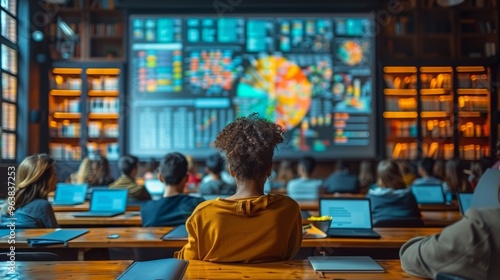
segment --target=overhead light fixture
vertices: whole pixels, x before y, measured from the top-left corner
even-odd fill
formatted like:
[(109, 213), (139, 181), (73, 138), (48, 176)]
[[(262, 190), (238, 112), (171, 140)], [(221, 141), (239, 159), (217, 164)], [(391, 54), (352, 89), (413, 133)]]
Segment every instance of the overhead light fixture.
[(442, 7), (451, 7), (456, 6), (461, 4), (466, 1), (464, 0), (437, 0), (437, 4)]

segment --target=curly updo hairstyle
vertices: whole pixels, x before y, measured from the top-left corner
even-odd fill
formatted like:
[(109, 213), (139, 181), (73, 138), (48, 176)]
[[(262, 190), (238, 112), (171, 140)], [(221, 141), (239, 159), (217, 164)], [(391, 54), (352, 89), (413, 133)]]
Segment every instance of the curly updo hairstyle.
[(234, 174), (236, 179), (244, 181), (248, 179), (258, 178), (266, 173), (272, 163), (273, 156), (275, 147), (284, 141), (284, 130), (281, 126), (261, 118), (256, 112), (246, 117), (242, 117), (227, 125), (218, 135), (215, 141), (215, 147), (225, 154), (228, 166)]

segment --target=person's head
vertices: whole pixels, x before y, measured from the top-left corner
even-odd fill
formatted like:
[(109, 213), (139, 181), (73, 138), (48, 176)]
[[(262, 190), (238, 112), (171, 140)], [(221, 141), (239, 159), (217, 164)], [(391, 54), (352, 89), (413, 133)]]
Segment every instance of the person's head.
[(190, 155), (185, 155), (185, 158), (187, 162), (188, 166), (188, 173), (195, 174), (197, 173), (196, 167), (197, 169), (197, 167), (193, 159)]
[(282, 182), (286, 184), (289, 181), (295, 177), (293, 164), (291, 160), (281, 160), (279, 164), (276, 177), (276, 181), (278, 181)]
[(429, 177), (433, 176), (434, 160), (431, 158), (423, 158), (419, 163), (418, 168), (418, 172), (421, 177)]
[(137, 174), (138, 168), (138, 163), (139, 161), (137, 157), (130, 155), (126, 155), (122, 157), (121, 157), (118, 162), (118, 167), (122, 175), (125, 175), (130, 177), (134, 179)]
[(229, 172), (237, 181), (254, 181), (263, 186), (266, 179), (271, 174), (274, 151), (277, 145), (283, 142), (284, 129), (280, 126), (259, 117), (258, 114), (254, 113), (247, 117), (242, 117), (229, 124), (218, 134), (214, 144), (216, 148), (225, 154)]
[(442, 159), (438, 159), (440, 160), (436, 160), (433, 167), (433, 176), (439, 179), (444, 181), (445, 179), (445, 167), (446, 161)]
[(155, 158), (151, 158), (147, 164), (146, 171), (147, 172), (155, 173), (156, 172), (158, 167), (158, 163)]
[(465, 177), (464, 169), (459, 159), (453, 159), (447, 161), (445, 167), (445, 181), (448, 186), (452, 192), (461, 192), (468, 191), (467, 183), (469, 183)]
[(82, 160), (77, 171), (71, 175), (71, 182), (77, 184), (87, 183), (88, 178), (91, 171), (91, 161), (87, 158), (89, 157), (86, 157), (82, 159)]
[(384, 160), (378, 163), (377, 170), (377, 184), (382, 187), (394, 189), (402, 189), (406, 188), (403, 178), (401, 174), (400, 169), (397, 163), (391, 160)]
[(210, 155), (209, 155), (206, 160), (206, 165), (207, 171), (215, 175), (219, 175), (224, 169), (224, 160), (220, 154), (219, 153), (215, 153)]
[(360, 185), (365, 188), (368, 188), (375, 181), (372, 168), (372, 163), (369, 161), (363, 161), (360, 163), (359, 172), (359, 177)]
[(166, 186), (173, 187), (181, 194), (188, 179), (188, 163), (185, 156), (180, 153), (174, 152), (166, 155), (160, 162), (159, 172), (158, 176), (159, 180), (165, 184)]
[(304, 157), (299, 161), (298, 166), (298, 174), (302, 177), (310, 177), (314, 171), (316, 164), (316, 160), (312, 157)]
[(37, 154), (26, 157), (20, 164), (16, 171), (16, 183), (15, 204), (15, 208), (18, 209), (36, 199), (47, 199), (49, 193), (55, 190), (57, 182), (57, 177), (55, 173), (55, 161), (46, 154)]
[(348, 172), (349, 168), (349, 165), (343, 160), (338, 160), (335, 164), (335, 172), (343, 171), (347, 170)]
[(106, 157), (100, 156), (98, 156), (96, 160), (92, 161), (91, 168), (91, 172), (89, 175), (89, 185), (93, 186), (104, 185), (111, 180), (112, 180), (109, 163)]

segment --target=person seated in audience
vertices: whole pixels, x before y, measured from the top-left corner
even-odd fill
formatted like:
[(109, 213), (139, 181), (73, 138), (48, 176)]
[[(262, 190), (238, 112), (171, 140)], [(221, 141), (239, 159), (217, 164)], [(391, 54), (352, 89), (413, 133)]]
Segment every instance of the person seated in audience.
[(323, 186), (324, 188), (324, 192), (329, 193), (359, 193), (359, 186), (358, 177), (350, 172), (348, 164), (341, 160), (336, 162), (336, 168), (334, 173), (329, 176), (325, 181)]
[(186, 183), (185, 188), (185, 192), (193, 192), (197, 191), (199, 185), (202, 180), (202, 174), (198, 173), (197, 166), (192, 157), (188, 155), (185, 155), (186, 159), (188, 163), (188, 180)]
[[(58, 226), (52, 207), (48, 201), (48, 194), (56, 189), (57, 179), (55, 172), (55, 161), (46, 154), (36, 154), (28, 157), (23, 160), (15, 172), (16, 179), (14, 200), (7, 200), (2, 207), (1, 215), (1, 221), (2, 227), (8, 227), (12, 221), (15, 221), (16, 228), (57, 228)], [(14, 218), (17, 220), (12, 220), (8, 218)], [(13, 185), (9, 184), (9, 187)]]
[(360, 164), (359, 170), (359, 174), (358, 178), (359, 182), (360, 190), (361, 193), (367, 193), (370, 188), (375, 184), (375, 179), (373, 173), (372, 167), (372, 163), (369, 161), (362, 161)]
[(457, 192), (467, 192), (472, 191), (472, 189), (465, 173), (464, 174), (464, 169), (459, 159), (454, 159), (452, 160), (447, 160), (445, 168), (446, 174), (444, 187), (446, 192), (450, 192), (455, 195)]
[(271, 190), (272, 192), (272, 189), (286, 189), (287, 187), (288, 182), (296, 177), (292, 161), (288, 160), (281, 160), (279, 163), (277, 171), (273, 181), (272, 180)]
[(400, 171), (400, 169), (397, 163), (391, 160), (383, 160), (378, 164), (377, 171), (377, 187), (369, 190), (367, 196), (371, 200), (372, 216), (375, 225), (379, 221), (383, 220), (406, 219), (420, 219), (420, 211), (416, 200), (410, 188), (407, 188)]
[(404, 181), (406, 186), (411, 186), (414, 181), (417, 177), (414, 167), (410, 161), (408, 160), (403, 160), (398, 162), (399, 167)]
[(226, 155), (228, 171), (236, 179), (237, 193), (227, 198), (205, 201), (198, 206), (186, 223), (186, 227), (189, 235), (188, 242), (176, 255), (179, 259), (192, 260), (201, 260), (213, 262), (234, 262), (251, 263), (281, 261), (293, 258), (301, 246), (302, 236), (302, 226), (299, 205), (290, 197), (283, 195), (263, 194), (264, 184), (267, 178), (271, 173), (273, 156), (275, 147), (283, 141), (283, 128), (271, 122), (264, 120), (255, 113), (247, 117), (239, 118), (225, 127), (218, 135), (214, 143), (215, 147)]
[(135, 178), (137, 174), (138, 170), (138, 163), (139, 161), (137, 157), (130, 155), (125, 155), (119, 159), (118, 163), (118, 167), (122, 175), (108, 187), (111, 189), (128, 189), (128, 198), (134, 200), (150, 200), (151, 196), (145, 188), (144, 186), (140, 186), (136, 183)]
[(157, 161), (153, 158), (151, 158), (147, 165), (146, 171), (143, 176), (143, 180), (145, 181), (149, 180), (153, 180), (157, 178), (158, 174), (158, 165)]
[(316, 164), (316, 160), (312, 157), (303, 157), (299, 162), (297, 168), (297, 172), (300, 178), (293, 179), (288, 182), (287, 187), (287, 192), (289, 196), (295, 200), (317, 200), (319, 195), (319, 189), (322, 184), (322, 180), (318, 179), (311, 178), (312, 174), (314, 171)]
[(77, 171), (77, 172), (71, 174), (70, 177), (70, 182), (73, 184), (83, 184), (88, 182), (88, 178), (90, 173), (91, 165), (91, 161), (86, 157), (82, 159), (82, 160)]
[(199, 189), (199, 194), (214, 194), (231, 195), (236, 192), (236, 186), (227, 184), (221, 179), (221, 173), (224, 169), (224, 160), (218, 152), (207, 157), (206, 164), (206, 170), (211, 179), (205, 180), (200, 184)]
[(484, 173), (492, 164), (490, 158), (486, 157), (481, 157), (479, 161), (471, 163), (471, 167), (470, 174), (468, 178), (468, 180), (473, 190), (475, 189), (480, 179)]
[(446, 161), (442, 159), (439, 159), (435, 161), (433, 167), (433, 176), (438, 179), (442, 181), (446, 180), (445, 179), (445, 167)]
[[(466, 279), (482, 279), (489, 280), (498, 279), (500, 275), (500, 243), (500, 204), (496, 207), (484, 208), (470, 208), (465, 214), (461, 220), (447, 227), (439, 234), (423, 237), (417, 237), (410, 240), (403, 245), (400, 250), (401, 265), (404, 271), (418, 277), (435, 279), (437, 273), (442, 272), (450, 273)], [(490, 194), (497, 196), (500, 202), (500, 188), (491, 188), (494, 193)]]
[(90, 187), (97, 186), (107, 186), (115, 181), (111, 174), (108, 160), (104, 156), (100, 156), (91, 163), (91, 171), (89, 176), (88, 183)]
[(186, 220), (191, 214), (198, 204), (205, 201), (201, 198), (183, 194), (185, 184), (188, 180), (188, 164), (186, 159), (181, 153), (169, 153), (160, 161), (158, 179), (166, 185), (163, 197), (158, 200), (153, 200), (145, 202), (141, 207), (142, 224), (144, 227), (165, 226), (174, 226), (184, 224)]
[(424, 158), (419, 162), (418, 167), (418, 173), (420, 177), (420, 178), (415, 179), (412, 184), (413, 185), (442, 185), (443, 181), (433, 176), (434, 160), (431, 158)]

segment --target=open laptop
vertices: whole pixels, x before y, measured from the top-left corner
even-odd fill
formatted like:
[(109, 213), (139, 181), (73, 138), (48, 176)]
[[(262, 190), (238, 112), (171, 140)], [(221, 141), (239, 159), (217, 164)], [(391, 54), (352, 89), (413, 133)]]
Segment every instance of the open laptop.
[(319, 204), (320, 216), (332, 216), (332, 222), (327, 233), (329, 237), (369, 238), (380, 238), (381, 236), (373, 230), (371, 211), (370, 200), (366, 198), (320, 198)]
[(470, 206), (473, 196), (474, 193), (470, 193), (460, 192), (457, 194), (458, 198), (458, 202), (460, 211), (462, 215), (470, 208)]
[(425, 205), (432, 205), (445, 204), (445, 197), (443, 192), (442, 185), (438, 184), (433, 185), (414, 185), (411, 187), (414, 195), (418, 204)]
[(144, 183), (146, 190), (148, 191), (152, 198), (155, 198), (162, 197), (164, 193), (165, 187), (164, 182), (163, 184), (160, 180), (154, 179), (150, 179), (152, 180), (146, 180)]
[(88, 184), (73, 184), (59, 183), (56, 185), (55, 196), (52, 205), (76, 205), (84, 203), (86, 195)]
[(72, 215), (75, 217), (111, 217), (119, 215), (125, 213), (127, 204), (128, 189), (94, 189), (92, 193), (90, 204), (90, 208), (88, 212), (83, 212)]

